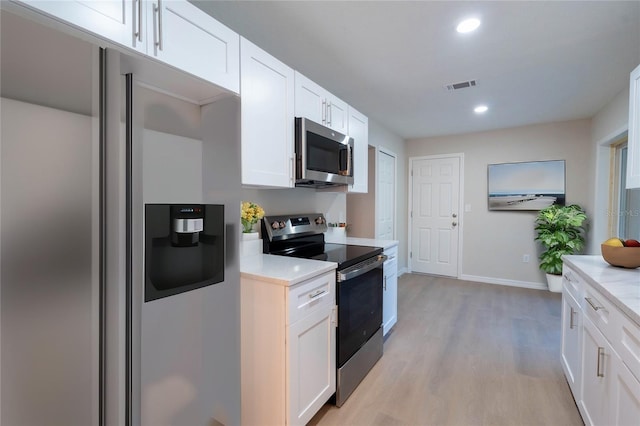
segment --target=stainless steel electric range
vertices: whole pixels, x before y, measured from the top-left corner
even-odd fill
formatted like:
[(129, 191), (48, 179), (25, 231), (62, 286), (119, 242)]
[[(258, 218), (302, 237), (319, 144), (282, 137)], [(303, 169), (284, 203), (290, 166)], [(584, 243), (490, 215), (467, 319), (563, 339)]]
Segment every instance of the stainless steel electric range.
[(336, 294), (338, 309), (338, 324), (336, 332), (336, 340), (337, 388), (335, 398), (336, 405), (340, 407), (380, 358), (383, 351), (382, 317), (383, 277), (383, 264), (386, 258), (382, 253), (383, 249), (376, 247), (326, 243), (324, 237), (327, 227), (326, 220), (321, 213), (263, 217), (262, 223), (263, 253), (336, 262), (338, 266), (336, 272)]

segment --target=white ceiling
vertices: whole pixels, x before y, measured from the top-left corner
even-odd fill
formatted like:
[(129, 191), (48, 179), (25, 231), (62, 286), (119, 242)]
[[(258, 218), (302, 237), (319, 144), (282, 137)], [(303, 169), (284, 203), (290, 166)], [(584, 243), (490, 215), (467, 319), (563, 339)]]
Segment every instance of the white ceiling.
[[(640, 1), (534, 1), (530, 2), (382, 1), (194, 1), (196, 5), (242, 35), (402, 137), (409, 138), (472, 132), (530, 124), (592, 117), (628, 84), (629, 73), (640, 61)], [(480, 17), (483, 23), (474, 34), (460, 35), (455, 30), (458, 20), (471, 15)], [(478, 87), (448, 93), (445, 84), (477, 78)], [(473, 107), (480, 103), (488, 105), (490, 110), (482, 116), (473, 113)]]

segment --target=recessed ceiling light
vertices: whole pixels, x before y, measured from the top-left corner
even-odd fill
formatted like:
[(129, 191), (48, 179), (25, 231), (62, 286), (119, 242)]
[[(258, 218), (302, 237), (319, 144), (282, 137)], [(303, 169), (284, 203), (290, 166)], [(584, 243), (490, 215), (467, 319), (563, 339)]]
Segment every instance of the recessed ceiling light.
[(470, 18), (464, 20), (460, 22), (456, 28), (456, 30), (460, 33), (466, 33), (471, 32), (477, 29), (480, 25), (480, 20), (476, 18)]
[(474, 111), (475, 113), (480, 114), (485, 113), (488, 109), (489, 108), (485, 105), (480, 105), (476, 107), (475, 106)]

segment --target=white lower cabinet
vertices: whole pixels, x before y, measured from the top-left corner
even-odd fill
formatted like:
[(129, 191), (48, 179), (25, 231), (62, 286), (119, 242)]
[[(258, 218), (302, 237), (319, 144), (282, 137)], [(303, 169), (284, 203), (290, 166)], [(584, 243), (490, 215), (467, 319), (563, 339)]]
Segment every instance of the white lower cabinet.
[(241, 400), (242, 424), (253, 425), (305, 425), (336, 391), (336, 337), (335, 270), (291, 286), (284, 285), (253, 278), (241, 278)]
[(574, 395), (579, 395), (581, 390), (582, 360), (581, 344), (582, 336), (582, 314), (580, 306), (570, 293), (563, 292), (562, 301), (562, 330), (561, 353), (561, 360), (563, 369), (568, 382)]
[(290, 399), (286, 424), (306, 424), (333, 394), (336, 386), (335, 343), (335, 322), (333, 309), (322, 309), (289, 326), (287, 333), (288, 338), (289, 372)]
[(586, 425), (604, 425), (637, 426), (640, 421), (640, 378), (634, 371), (640, 371), (640, 327), (632, 321), (597, 290), (581, 279), (575, 271), (565, 265), (563, 271), (562, 346), (562, 363), (565, 375), (584, 421)]
[(611, 404), (609, 408), (609, 424), (634, 426), (640, 424), (640, 382), (629, 370), (619, 357), (614, 357), (612, 368), (612, 391)]
[(585, 317), (583, 325), (583, 346), (582, 351), (583, 359), (581, 383), (582, 387), (581, 398), (579, 402), (585, 424), (590, 425), (599, 425), (612, 424), (608, 422), (611, 400), (613, 395), (612, 366), (613, 350), (607, 341), (589, 319)]
[(384, 274), (383, 283), (383, 336), (386, 335), (397, 322), (397, 253), (398, 247), (394, 246), (385, 250), (384, 253), (388, 258), (383, 265)]

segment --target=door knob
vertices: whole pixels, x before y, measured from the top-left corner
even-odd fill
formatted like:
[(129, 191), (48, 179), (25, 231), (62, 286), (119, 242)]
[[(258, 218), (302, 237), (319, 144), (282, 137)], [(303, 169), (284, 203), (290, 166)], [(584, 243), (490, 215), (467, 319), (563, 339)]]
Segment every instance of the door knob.
[(452, 226), (454, 227), (457, 226), (457, 222), (453, 221), (455, 222), (452, 222)]
[(455, 214), (454, 212), (452, 215), (453, 218), (456, 218), (457, 216), (456, 212)]

